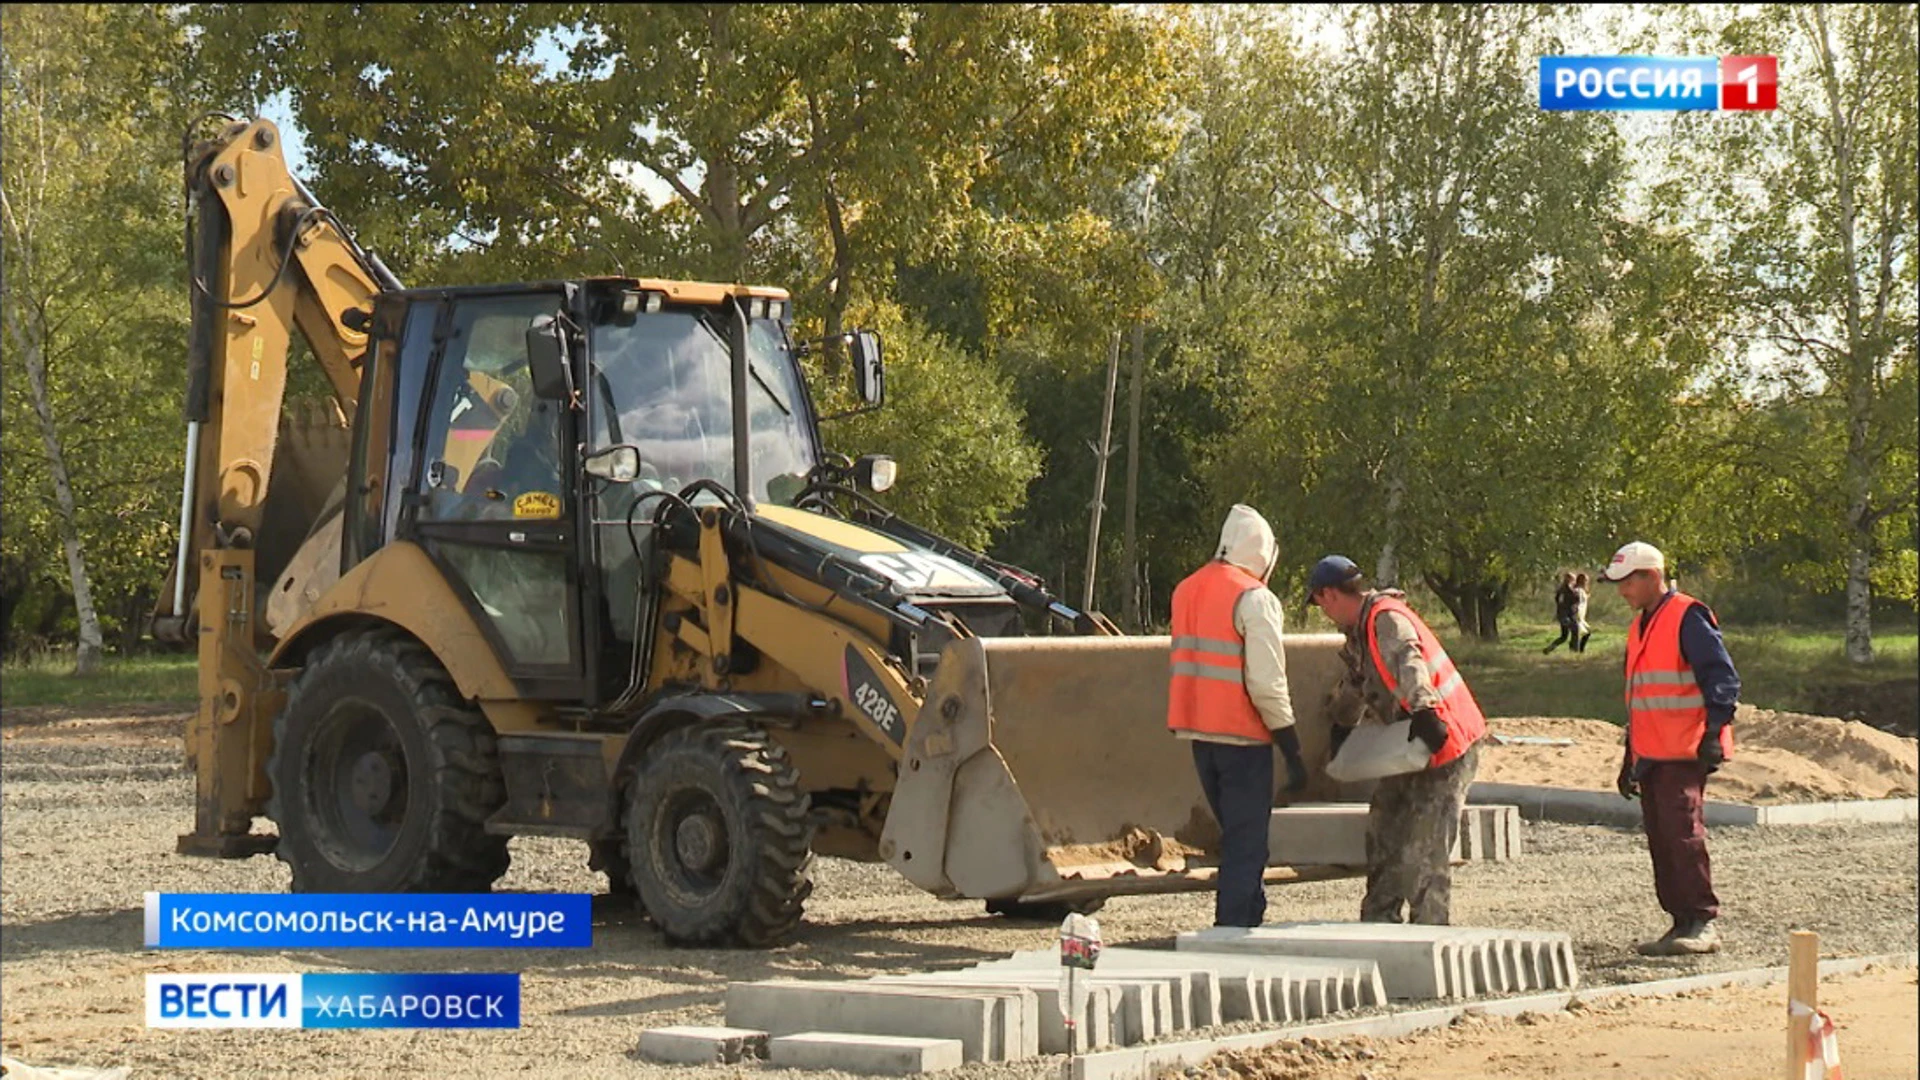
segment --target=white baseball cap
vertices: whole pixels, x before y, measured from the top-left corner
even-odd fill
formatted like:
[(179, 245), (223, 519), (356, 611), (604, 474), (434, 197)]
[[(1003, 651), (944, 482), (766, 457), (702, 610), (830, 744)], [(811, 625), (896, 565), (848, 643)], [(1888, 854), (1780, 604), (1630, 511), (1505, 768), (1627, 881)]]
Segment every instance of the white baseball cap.
[(1602, 579), (1618, 582), (1638, 570), (1654, 570), (1664, 573), (1665, 565), (1664, 555), (1656, 548), (1647, 543), (1635, 541), (1622, 546), (1612, 557), (1608, 566), (1601, 573)]

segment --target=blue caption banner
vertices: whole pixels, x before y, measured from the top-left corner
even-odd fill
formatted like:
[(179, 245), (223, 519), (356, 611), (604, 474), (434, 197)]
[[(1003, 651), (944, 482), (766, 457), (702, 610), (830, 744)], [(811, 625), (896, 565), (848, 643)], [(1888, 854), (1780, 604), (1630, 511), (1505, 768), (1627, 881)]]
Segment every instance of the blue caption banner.
[(146, 1022), (152, 1028), (516, 1028), (520, 1026), (520, 975), (499, 973), (205, 974), (166, 973), (146, 975)]
[(1539, 93), (1542, 110), (1621, 110), (1644, 111), (1714, 110), (1720, 107), (1720, 60), (1712, 57), (1669, 58), (1626, 56), (1543, 56), (1539, 58)]
[(146, 893), (144, 946), (158, 948), (585, 948), (591, 947), (591, 896), (587, 894), (359, 894)]

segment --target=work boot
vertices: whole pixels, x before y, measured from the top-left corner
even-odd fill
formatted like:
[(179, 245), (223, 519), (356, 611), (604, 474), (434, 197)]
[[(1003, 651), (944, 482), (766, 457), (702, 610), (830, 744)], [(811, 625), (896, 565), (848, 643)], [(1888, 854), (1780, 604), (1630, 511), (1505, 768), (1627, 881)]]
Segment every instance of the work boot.
[(1672, 941), (1672, 945), (1680, 955), (1697, 955), (1718, 952), (1720, 948), (1720, 937), (1715, 923), (1711, 920), (1697, 920), (1688, 924)]
[(1664, 956), (1679, 955), (1673, 944), (1684, 928), (1681, 922), (1676, 919), (1666, 932), (1657, 939), (1636, 944), (1635, 951), (1644, 956)]

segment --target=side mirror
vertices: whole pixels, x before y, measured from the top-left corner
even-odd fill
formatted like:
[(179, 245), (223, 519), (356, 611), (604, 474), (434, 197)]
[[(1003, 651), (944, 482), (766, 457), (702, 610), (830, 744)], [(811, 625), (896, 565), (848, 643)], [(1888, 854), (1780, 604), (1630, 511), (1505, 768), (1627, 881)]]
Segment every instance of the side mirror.
[(618, 483), (631, 482), (639, 477), (641, 462), (639, 450), (635, 446), (623, 444), (604, 449), (589, 455), (583, 460), (583, 469), (589, 476)]
[(872, 331), (860, 330), (852, 334), (851, 351), (856, 392), (866, 406), (878, 408), (884, 401), (884, 370), (881, 341), (878, 335)]
[(552, 315), (541, 315), (533, 320), (525, 335), (532, 390), (537, 398), (572, 401), (575, 392), (564, 318)]

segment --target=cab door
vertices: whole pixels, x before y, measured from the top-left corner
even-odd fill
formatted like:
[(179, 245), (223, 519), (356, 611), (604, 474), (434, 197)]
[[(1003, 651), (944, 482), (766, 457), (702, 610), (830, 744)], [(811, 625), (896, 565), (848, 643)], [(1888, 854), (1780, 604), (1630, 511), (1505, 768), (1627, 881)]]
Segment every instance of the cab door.
[(581, 700), (584, 685), (580, 586), (575, 519), (577, 421), (565, 402), (535, 397), (529, 375), (525, 333), (534, 318), (560, 311), (564, 300), (559, 292), (521, 292), (455, 296), (440, 317), (435, 354), (418, 428), (420, 441), (400, 533), (419, 542), (441, 566), (483, 628), (522, 694), (534, 699)]

